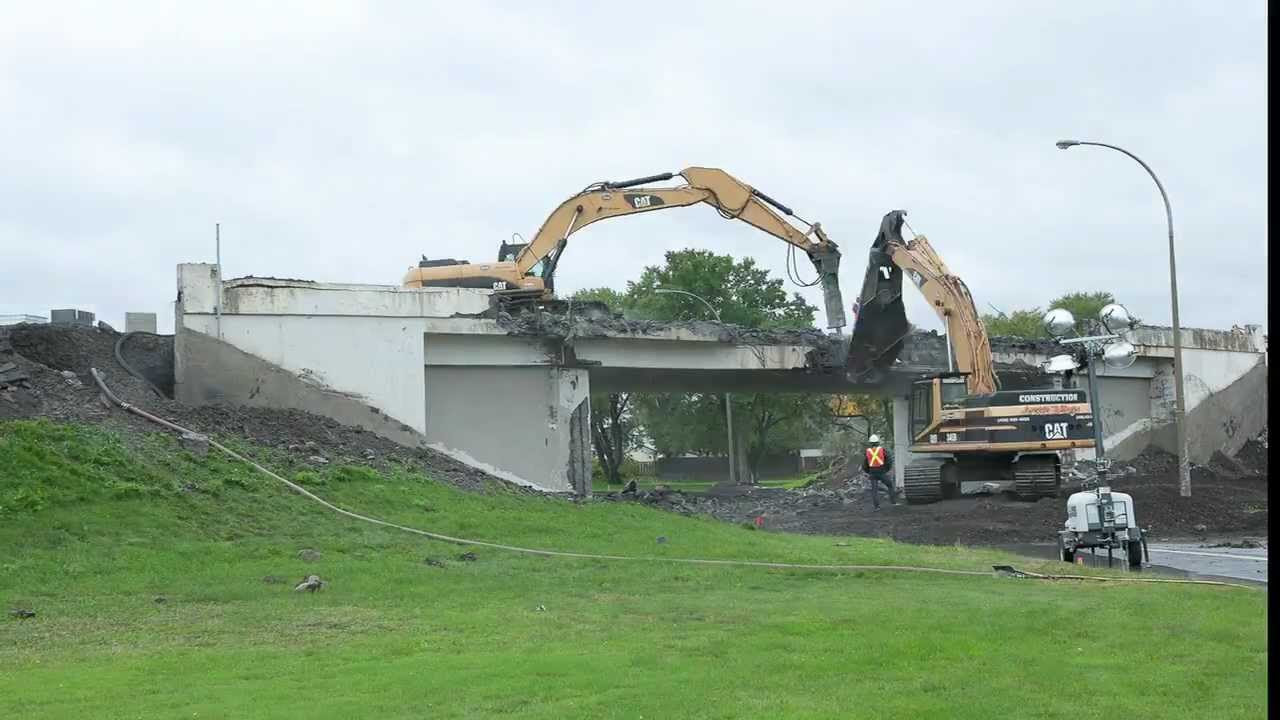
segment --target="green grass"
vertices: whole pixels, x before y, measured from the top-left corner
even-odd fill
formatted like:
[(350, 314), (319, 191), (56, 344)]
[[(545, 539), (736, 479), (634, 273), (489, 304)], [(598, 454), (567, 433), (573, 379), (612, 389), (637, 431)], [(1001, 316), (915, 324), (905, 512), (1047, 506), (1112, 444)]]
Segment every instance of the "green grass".
[[(1051, 583), (996, 578), (754, 569), (531, 557), (478, 548), (475, 563), (455, 559), (466, 549), (342, 518), (221, 457), (193, 458), (166, 436), (120, 438), (100, 428), (7, 422), (0, 431), (0, 604), (37, 610), (33, 620), (0, 619), (0, 718), (458, 718), (463, 717), (586, 718), (966, 718), (1263, 717), (1266, 711), (1265, 593), (1193, 586)], [(618, 503), (577, 503), (504, 491), (464, 493), (404, 470), (331, 467), (309, 472), (270, 452), (241, 447), (338, 504), (405, 524), (463, 536), (538, 547), (649, 556), (738, 558), (838, 563), (895, 563), (985, 569), (1009, 556), (954, 547), (925, 548), (872, 540), (785, 536)], [(292, 592), (292, 585), (311, 571), (331, 584), (315, 595)], [(297, 558), (304, 547), (323, 554), (313, 563)]]

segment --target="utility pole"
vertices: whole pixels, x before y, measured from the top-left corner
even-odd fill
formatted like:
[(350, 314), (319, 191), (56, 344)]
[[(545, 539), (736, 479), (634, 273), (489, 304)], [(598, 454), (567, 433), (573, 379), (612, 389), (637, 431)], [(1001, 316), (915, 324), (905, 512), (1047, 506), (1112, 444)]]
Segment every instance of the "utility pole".
[(223, 339), (221, 320), (221, 307), (223, 300), (223, 276), (220, 256), (220, 223), (215, 223), (215, 261), (217, 269), (217, 291), (218, 295), (215, 302), (216, 330), (219, 341)]

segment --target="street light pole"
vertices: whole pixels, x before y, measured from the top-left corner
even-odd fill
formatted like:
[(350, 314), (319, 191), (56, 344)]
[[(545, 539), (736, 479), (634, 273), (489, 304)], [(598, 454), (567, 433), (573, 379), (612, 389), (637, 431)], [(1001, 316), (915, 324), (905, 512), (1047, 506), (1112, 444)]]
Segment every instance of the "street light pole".
[(1107, 148), (1123, 153), (1141, 165), (1155, 182), (1165, 206), (1168, 232), (1174, 356), (1175, 394), (1176, 411), (1175, 415), (1180, 493), (1181, 497), (1190, 497), (1191, 493), (1183, 376), (1182, 348), (1179, 316), (1174, 235), (1171, 207), (1164, 187), (1150, 166), (1134, 154), (1120, 147), (1098, 142), (1067, 140), (1059, 140), (1055, 146), (1064, 150), (1077, 145), (1089, 145)]
[[(738, 477), (732, 417), (732, 404), (731, 393), (724, 393), (727, 431), (727, 447), (730, 482), (736, 484), (738, 481)], [(708, 308), (719, 323), (720, 321), (720, 314), (707, 300), (691, 292), (676, 289), (662, 288), (656, 288), (654, 293), (663, 293), (680, 294), (695, 298)]]

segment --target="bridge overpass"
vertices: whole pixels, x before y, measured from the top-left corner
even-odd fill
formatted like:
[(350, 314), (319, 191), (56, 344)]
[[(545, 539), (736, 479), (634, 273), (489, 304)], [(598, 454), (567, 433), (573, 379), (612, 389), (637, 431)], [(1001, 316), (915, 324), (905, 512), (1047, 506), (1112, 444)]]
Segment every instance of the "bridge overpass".
[[(670, 324), (634, 322), (584, 313), (527, 317), (491, 316), (489, 291), (451, 288), (404, 289), (394, 286), (338, 284), (302, 280), (250, 277), (221, 282), (215, 264), (180, 264), (175, 329), (176, 399), (192, 404), (225, 403), (294, 408), (334, 418), (409, 445), (431, 447), (508, 480), (550, 491), (587, 493), (590, 487), (590, 392), (622, 391), (875, 393), (894, 397), (895, 437), (906, 438), (906, 392), (913, 378), (946, 369), (945, 338), (931, 333), (913, 333), (898, 364), (876, 383), (852, 384), (843, 376), (843, 341), (817, 332), (761, 332), (706, 322)], [(1003, 387), (1043, 387), (1053, 382), (1036, 367), (1054, 351), (1048, 344), (995, 340), (992, 345)], [(1229, 373), (1239, 374), (1256, 354), (1246, 344), (1216, 342), (1230, 358)], [(1124, 385), (1113, 425), (1141, 414), (1137, 389)], [(1161, 347), (1153, 334), (1147, 381), (1167, 393), (1159, 366)], [(1213, 383), (1204, 383), (1210, 396), (1222, 393), (1221, 363), (1207, 363)], [(1234, 422), (1235, 435), (1256, 423), (1252, 404)], [(906, 465), (906, 448), (899, 442), (899, 469)], [(1162, 425), (1156, 420), (1143, 433), (1158, 434)]]

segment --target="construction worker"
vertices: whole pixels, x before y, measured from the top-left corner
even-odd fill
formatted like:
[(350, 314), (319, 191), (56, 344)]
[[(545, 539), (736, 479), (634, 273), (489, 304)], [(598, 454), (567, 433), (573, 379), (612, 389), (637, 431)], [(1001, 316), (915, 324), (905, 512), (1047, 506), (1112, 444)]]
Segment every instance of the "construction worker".
[(896, 505), (896, 486), (891, 473), (893, 466), (893, 459), (888, 449), (881, 445), (881, 439), (878, 434), (872, 434), (868, 439), (869, 446), (865, 450), (862, 466), (863, 471), (868, 475), (873, 506), (873, 511), (878, 511), (880, 507), (878, 493), (879, 485), (883, 484), (889, 489), (890, 503)]

